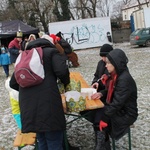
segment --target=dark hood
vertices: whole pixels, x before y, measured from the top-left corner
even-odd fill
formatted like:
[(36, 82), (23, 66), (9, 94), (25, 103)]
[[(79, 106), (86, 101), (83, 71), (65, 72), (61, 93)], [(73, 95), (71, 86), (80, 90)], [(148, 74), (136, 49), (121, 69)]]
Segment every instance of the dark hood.
[(123, 50), (119, 49), (115, 49), (111, 51), (107, 56), (107, 57), (113, 66), (115, 67), (117, 74), (121, 74), (124, 70), (127, 70), (127, 67), (128, 59), (126, 55)]
[(47, 47), (56, 48), (55, 45), (54, 45), (48, 40), (43, 38), (39, 38), (35, 40), (30, 42), (29, 43), (26, 48), (27, 50), (30, 49), (37, 47)]

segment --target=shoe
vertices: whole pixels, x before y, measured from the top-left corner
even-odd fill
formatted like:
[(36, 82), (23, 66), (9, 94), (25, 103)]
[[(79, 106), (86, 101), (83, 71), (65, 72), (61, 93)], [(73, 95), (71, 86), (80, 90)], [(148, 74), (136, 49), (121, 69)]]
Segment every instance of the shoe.
[(80, 150), (79, 147), (77, 147), (71, 146), (69, 143), (69, 150)]
[[(80, 148), (78, 147), (71, 146), (69, 142), (68, 145), (69, 150), (80, 150)], [(65, 150), (65, 147), (63, 147), (64, 149)]]

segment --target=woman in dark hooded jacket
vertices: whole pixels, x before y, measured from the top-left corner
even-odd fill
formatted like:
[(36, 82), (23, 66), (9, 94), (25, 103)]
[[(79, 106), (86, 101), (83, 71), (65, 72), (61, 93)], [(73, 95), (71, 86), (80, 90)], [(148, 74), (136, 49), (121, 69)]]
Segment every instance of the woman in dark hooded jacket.
[(66, 64), (66, 57), (59, 53), (55, 46), (50, 42), (51, 40), (40, 38), (38, 39), (33, 41), (28, 44), (27, 49), (29, 49), (41, 46), (43, 49), (43, 63), (45, 74), (44, 81), (40, 84), (35, 86), (23, 88), (18, 85), (15, 78), (14, 73), (10, 82), (10, 87), (14, 89), (19, 91), (19, 103), (21, 114), (22, 132), (24, 133), (33, 132), (37, 133), (38, 145), (38, 150), (62, 150), (63, 133), (66, 128), (66, 124), (65, 119), (62, 103), (61, 96), (57, 84), (58, 77), (65, 86), (70, 82), (68, 66)]
[[(116, 140), (120, 139), (124, 134), (126, 134), (130, 126), (131, 125), (135, 122), (138, 116), (137, 99), (137, 89), (136, 84), (129, 71), (127, 67), (128, 59), (124, 52), (119, 49), (115, 49), (109, 53), (106, 57), (106, 67), (110, 75), (103, 75), (101, 78), (101, 82), (105, 85), (106, 89), (102, 91), (100, 95), (106, 97), (105, 106), (100, 115), (101, 115), (101, 120), (99, 126), (100, 130), (99, 133), (101, 138), (102, 136), (100, 135), (104, 135), (104, 140), (100, 139), (101, 143), (99, 143), (99, 150), (103, 149), (105, 145), (104, 142), (107, 134), (108, 132), (110, 136)], [(95, 94), (93, 94), (91, 99), (95, 99)]]

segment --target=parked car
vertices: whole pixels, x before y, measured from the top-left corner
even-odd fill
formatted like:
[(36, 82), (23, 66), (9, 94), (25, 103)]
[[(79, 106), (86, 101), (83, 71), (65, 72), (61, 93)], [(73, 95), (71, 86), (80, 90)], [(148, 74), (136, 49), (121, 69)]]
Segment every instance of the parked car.
[(137, 29), (133, 32), (131, 33), (130, 38), (130, 44), (133, 45), (146, 46), (150, 46), (150, 26), (149, 28), (145, 28)]

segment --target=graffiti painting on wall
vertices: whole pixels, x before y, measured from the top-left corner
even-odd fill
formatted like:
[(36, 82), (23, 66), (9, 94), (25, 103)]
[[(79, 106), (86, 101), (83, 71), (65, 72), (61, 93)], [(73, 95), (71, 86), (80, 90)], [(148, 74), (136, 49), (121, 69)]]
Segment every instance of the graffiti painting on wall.
[(106, 17), (102, 17), (104, 18), (94, 18), (79, 20), (74, 21), (70, 21), (54, 23), (50, 23), (49, 28), (50, 32), (55, 34), (59, 32), (60, 30), (63, 35), (63, 38), (67, 40), (72, 46), (75, 49), (79, 49), (93, 47), (100, 46), (104, 44), (104, 43), (108, 43), (112, 42), (108, 39), (107, 33), (109, 32), (111, 36), (111, 33), (110, 18)]
[(92, 25), (88, 26), (85, 24), (81, 25), (83, 26), (73, 26), (70, 33), (63, 33), (64, 38), (71, 44), (76, 43), (76, 44), (89, 43), (87, 44), (93, 43), (97, 43), (101, 41), (104, 41), (107, 37), (108, 36), (104, 33), (105, 31), (105, 29), (101, 27), (99, 26), (101, 25), (95, 26), (97, 25)]

